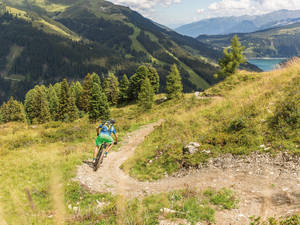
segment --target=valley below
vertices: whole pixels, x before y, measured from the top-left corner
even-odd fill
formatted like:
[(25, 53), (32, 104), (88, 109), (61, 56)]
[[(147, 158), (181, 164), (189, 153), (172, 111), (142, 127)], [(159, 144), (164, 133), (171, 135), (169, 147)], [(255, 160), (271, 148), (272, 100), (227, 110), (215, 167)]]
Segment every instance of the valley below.
[(252, 59), (248, 59), (248, 62), (256, 66), (264, 71), (271, 71), (279, 67), (281, 63), (288, 59), (282, 58), (254, 58)]

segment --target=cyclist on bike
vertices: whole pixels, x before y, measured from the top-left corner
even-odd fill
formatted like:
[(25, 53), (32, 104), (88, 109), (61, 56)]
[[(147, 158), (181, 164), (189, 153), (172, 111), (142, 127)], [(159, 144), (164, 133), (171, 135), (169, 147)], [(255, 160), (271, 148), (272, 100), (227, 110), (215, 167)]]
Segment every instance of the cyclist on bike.
[[(105, 154), (104, 156), (106, 157), (109, 151), (112, 149), (113, 145), (118, 143), (118, 136), (115, 129), (113, 125), (114, 125), (115, 121), (112, 119), (111, 119), (107, 121), (106, 122), (99, 125), (96, 130), (97, 132), (96, 147), (94, 153), (93, 163), (95, 163), (98, 151), (101, 146), (103, 142), (105, 142), (109, 145), (104, 154)], [(115, 137), (116, 141), (114, 143), (113, 137), (112, 139), (111, 133), (113, 133)]]

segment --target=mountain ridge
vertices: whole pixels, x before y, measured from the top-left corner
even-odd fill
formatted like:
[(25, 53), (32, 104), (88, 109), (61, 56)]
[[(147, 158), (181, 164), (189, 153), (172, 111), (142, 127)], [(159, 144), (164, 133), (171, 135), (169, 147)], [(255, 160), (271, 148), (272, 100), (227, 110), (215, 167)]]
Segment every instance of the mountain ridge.
[[(263, 30), (250, 33), (238, 33), (241, 43), (246, 47), (245, 52), (246, 57), (251, 58), (289, 58), (300, 55), (300, 50), (298, 46), (300, 46), (300, 22), (292, 24), (275, 28), (270, 28)], [(231, 34), (227, 35), (201, 35), (196, 38), (201, 42), (214, 46), (217, 49), (221, 50), (224, 48), (229, 46), (232, 38), (235, 34)]]
[[(19, 99), (23, 98), (22, 93), (16, 93), (14, 86), (26, 86), (26, 90), (38, 83), (48, 83), (59, 80), (64, 76), (77, 79), (82, 79), (86, 72), (97, 72), (104, 75), (109, 71), (115, 72), (119, 77), (126, 73), (131, 76), (139, 65), (145, 63), (153, 65), (161, 75), (162, 87), (164, 87), (167, 73), (170, 66), (175, 63), (179, 66), (183, 79), (185, 91), (203, 90), (218, 81), (212, 76), (216, 70), (216, 63), (221, 53), (194, 39), (184, 36), (160, 26), (127, 7), (119, 6), (109, 2), (100, 0), (94, 0), (84, 1), (80, 0), (72, 1), (62, 0), (40, 1), (32, 0), (25, 1), (3, 0), (1, 6), (5, 4), (6, 10), (13, 15), (10, 19), (6, 14), (6, 21), (1, 23), (0, 39), (6, 37), (6, 45), (0, 56), (0, 71), (2, 71), (1, 80), (9, 83), (10, 91), (6, 94), (2, 92), (0, 96), (3, 100), (12, 94)], [(48, 39), (47, 45), (63, 50), (68, 53), (62, 53), (55, 58), (38, 51), (40, 49), (47, 49), (39, 39)], [(4, 32), (14, 35), (17, 30), (19, 41), (7, 36)], [(33, 60), (35, 53), (33, 49), (29, 52), (29, 46), (33, 46), (40, 58)], [(73, 52), (79, 60), (70, 59)], [(41, 37), (28, 35), (33, 31)], [(27, 59), (36, 65), (24, 63)], [(56, 72), (49, 72), (50, 68), (55, 68)], [(81, 57), (81, 50), (83, 55), (87, 55), (86, 59)], [(56, 65), (58, 64), (65, 64), (66, 68)], [(19, 51), (17, 55), (12, 54), (15, 50)], [(71, 67), (76, 69), (71, 71)]]
[(279, 10), (273, 12), (261, 15), (256, 15), (252, 16), (248, 15), (233, 17), (235, 16), (227, 17), (219, 17), (201, 20), (200, 21), (184, 25), (177, 28), (174, 30), (184, 35), (195, 37), (202, 35), (224, 35), (234, 33), (247, 33), (286, 25), (299, 21), (300, 21), (300, 10)]

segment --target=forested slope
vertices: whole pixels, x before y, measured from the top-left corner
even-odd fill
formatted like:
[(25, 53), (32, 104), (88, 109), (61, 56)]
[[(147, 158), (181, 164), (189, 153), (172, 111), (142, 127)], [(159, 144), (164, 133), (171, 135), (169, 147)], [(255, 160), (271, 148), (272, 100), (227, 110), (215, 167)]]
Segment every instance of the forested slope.
[(104, 77), (110, 70), (120, 77), (125, 73), (129, 76), (133, 75), (139, 65), (146, 63), (153, 65), (158, 71), (162, 85), (161, 92), (164, 88), (166, 76), (171, 65), (177, 64), (181, 72), (185, 91), (202, 90), (217, 82), (213, 75), (216, 71), (216, 60), (220, 57), (220, 53), (192, 38), (182, 36), (172, 31), (164, 29), (126, 7), (118, 6), (105, 1), (95, 0), (84, 1), (80, 0), (72, 1), (20, 1), (6, 0), (1, 4), (0, 31), (1, 49), (0, 53), (1, 89), (1, 101), (6, 100), (8, 96), (13, 95), (20, 99), (24, 97), (24, 91), (39, 83), (49, 83), (59, 80), (63, 77), (67, 77), (71, 79), (82, 79), (89, 72), (96, 72)]
[[(238, 34), (241, 42), (246, 48), (245, 52), (247, 57), (251, 58), (256, 57), (289, 57), (298, 56), (300, 52), (299, 45), (300, 47), (300, 23), (296, 23), (294, 24), (281, 27), (269, 29), (251, 33), (243, 34)], [(234, 34), (228, 35), (220, 35), (210, 36), (202, 35), (197, 38), (200, 42), (215, 46), (218, 49), (229, 46), (232, 38)]]

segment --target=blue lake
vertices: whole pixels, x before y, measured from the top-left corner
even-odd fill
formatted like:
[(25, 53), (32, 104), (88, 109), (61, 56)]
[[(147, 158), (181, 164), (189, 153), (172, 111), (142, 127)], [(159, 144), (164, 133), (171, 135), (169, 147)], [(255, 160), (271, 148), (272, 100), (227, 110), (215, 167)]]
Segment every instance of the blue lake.
[(249, 59), (248, 62), (255, 65), (264, 71), (270, 71), (276, 68), (276, 66), (285, 60), (286, 59)]

